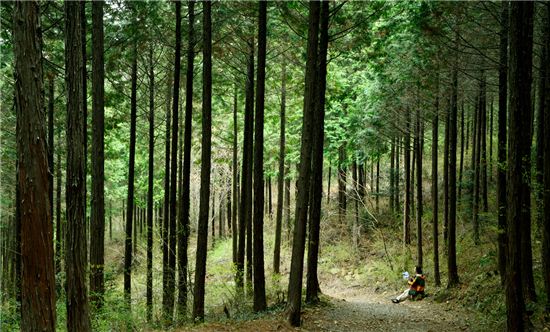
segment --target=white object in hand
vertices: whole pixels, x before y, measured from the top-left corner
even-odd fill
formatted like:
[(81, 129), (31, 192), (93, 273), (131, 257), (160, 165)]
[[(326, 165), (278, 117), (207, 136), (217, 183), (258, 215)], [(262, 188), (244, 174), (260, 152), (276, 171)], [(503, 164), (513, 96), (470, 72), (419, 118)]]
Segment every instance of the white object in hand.
[(410, 275), (409, 274), (406, 270), (405, 272), (402, 272), (403, 279), (405, 279), (405, 280), (409, 278)]

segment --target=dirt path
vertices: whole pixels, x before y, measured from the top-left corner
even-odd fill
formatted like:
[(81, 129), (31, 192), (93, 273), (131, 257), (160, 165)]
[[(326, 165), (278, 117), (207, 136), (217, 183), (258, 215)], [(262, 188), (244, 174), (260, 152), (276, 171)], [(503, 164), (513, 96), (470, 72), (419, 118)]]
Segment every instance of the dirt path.
[(336, 331), (358, 331), (421, 331), (426, 332), (471, 331), (482, 330), (476, 326), (474, 317), (464, 309), (452, 307), (448, 304), (435, 303), (428, 298), (422, 301), (394, 304), (390, 301), (394, 294), (373, 292), (363, 287), (345, 287), (339, 284), (338, 288), (324, 288), (323, 304), (316, 306), (306, 306), (303, 311), (301, 328), (294, 328), (289, 325), (284, 312), (267, 314), (252, 320), (220, 322), (185, 328), (177, 331)]
[(472, 320), (468, 313), (456, 308), (451, 309), (447, 304), (434, 303), (428, 299), (417, 302), (405, 302), (398, 304), (393, 304), (390, 299), (394, 294), (375, 293), (365, 289), (357, 287), (344, 289), (331, 288), (323, 290), (330, 299), (327, 305), (316, 308), (307, 309), (304, 316), (303, 330), (320, 331), (433, 331), (473, 331)]

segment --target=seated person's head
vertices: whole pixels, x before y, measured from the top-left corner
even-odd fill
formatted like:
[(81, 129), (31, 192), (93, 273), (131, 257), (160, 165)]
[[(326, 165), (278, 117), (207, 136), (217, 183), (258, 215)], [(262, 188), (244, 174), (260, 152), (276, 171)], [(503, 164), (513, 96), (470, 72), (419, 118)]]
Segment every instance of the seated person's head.
[(416, 266), (416, 267), (415, 271), (416, 269), (416, 274), (422, 274), (422, 267), (420, 266)]

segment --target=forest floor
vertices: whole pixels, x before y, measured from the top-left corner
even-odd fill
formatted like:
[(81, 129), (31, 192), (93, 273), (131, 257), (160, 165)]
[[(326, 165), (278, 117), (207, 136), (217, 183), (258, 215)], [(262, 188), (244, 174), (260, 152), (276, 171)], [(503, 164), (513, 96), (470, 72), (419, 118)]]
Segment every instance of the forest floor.
[(335, 278), (328, 283), (323, 289), (324, 293), (321, 303), (315, 306), (306, 306), (303, 310), (301, 328), (294, 328), (289, 325), (283, 310), (251, 320), (237, 321), (228, 321), (221, 323), (208, 323), (201, 326), (188, 327), (177, 331), (309, 331), (395, 331), (399, 330), (410, 331), (473, 331), (481, 329), (475, 326), (476, 316), (471, 312), (449, 303), (438, 303), (429, 297), (421, 301), (412, 302), (406, 301), (399, 304), (393, 304), (390, 299), (397, 294), (386, 291), (376, 291), (357, 285), (345, 285)]

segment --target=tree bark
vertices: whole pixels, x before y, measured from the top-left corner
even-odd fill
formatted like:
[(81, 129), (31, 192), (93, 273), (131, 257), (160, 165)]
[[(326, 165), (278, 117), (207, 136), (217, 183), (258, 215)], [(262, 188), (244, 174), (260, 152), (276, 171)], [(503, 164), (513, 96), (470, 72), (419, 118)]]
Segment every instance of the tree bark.
[(498, 74), (499, 78), (499, 100), (498, 123), (497, 180), (497, 202), (498, 224), (498, 263), (501, 280), (501, 284), (505, 285), (507, 246), (507, 223), (506, 200), (507, 199), (506, 188), (507, 128), (507, 84), (508, 40), (509, 2), (502, 2), (501, 5), (500, 27), (499, 68)]
[(311, 303), (318, 303), (320, 290), (317, 268), (319, 251), (320, 237), (321, 208), (322, 204), (323, 160), (324, 131), (325, 111), (325, 100), (328, 44), (329, 40), (328, 30), (329, 24), (329, 1), (322, 1), (321, 8), (319, 50), (317, 62), (318, 64), (316, 99), (313, 120), (311, 171), (312, 182), (311, 186), (309, 220), (307, 269), (306, 290), (306, 302)]
[(54, 264), (52, 214), (50, 208), (49, 187), (53, 185), (48, 178), (48, 167), (46, 138), (42, 100), (42, 80), (43, 74), (42, 63), (40, 10), (38, 2), (16, 2), (13, 14), (13, 31), (15, 70), (15, 100), (17, 120), (17, 131), (18, 187), (21, 193), (17, 198), (20, 214), (20, 231), (21, 241), (16, 250), (21, 252), (21, 331), (55, 331), (56, 315), (55, 306), (56, 302)]
[(134, 199), (135, 158), (136, 138), (137, 97), (137, 42), (134, 42), (132, 54), (131, 85), (131, 105), (130, 128), (130, 142), (129, 161), (128, 182), (127, 205), (127, 211), (125, 231), (125, 249), (124, 272), (124, 293), (128, 308), (131, 306), (131, 281), (132, 259), (132, 231), (134, 223), (134, 210), (135, 206)]
[(211, 130), (212, 120), (211, 116), (212, 90), (212, 49), (211, 26), (211, 2), (206, 0), (203, 4), (203, 63), (202, 120), (201, 163), (200, 203), (199, 210), (198, 232), (196, 262), (193, 315), (194, 321), (204, 321), (204, 301), (207, 251), (210, 185), (211, 161)]
[(407, 110), (406, 119), (406, 124), (404, 144), (404, 151), (405, 155), (404, 159), (405, 185), (404, 211), (403, 220), (403, 241), (405, 245), (409, 245), (411, 243), (410, 230), (410, 220), (411, 198), (411, 173), (410, 166), (411, 168), (410, 153), (410, 137), (411, 119), (410, 112), (411, 111)]
[(177, 158), (178, 146), (179, 104), (181, 56), (181, 1), (175, 1), (176, 21), (176, 31), (174, 61), (174, 71), (172, 101), (172, 118), (170, 171), (170, 193), (169, 216), (167, 219), (169, 231), (168, 242), (168, 262), (166, 292), (167, 297), (164, 303), (164, 313), (166, 322), (171, 322), (173, 318), (175, 282), (176, 254), (176, 231), (177, 219), (176, 221), (177, 193), (178, 160)]
[(435, 105), (435, 114), (432, 123), (432, 186), (431, 190), (433, 209), (432, 213), (433, 223), (433, 244), (434, 250), (433, 254), (434, 274), (434, 281), (436, 286), (440, 286), (441, 283), (440, 279), (439, 260), (439, 232), (438, 228), (439, 218), (439, 200), (438, 177), (438, 162), (439, 122), (439, 71), (437, 74), (437, 83)]
[(151, 322), (152, 318), (153, 300), (153, 275), (152, 271), (153, 265), (153, 198), (153, 193), (154, 187), (153, 183), (154, 177), (154, 124), (154, 110), (155, 106), (154, 102), (155, 84), (153, 57), (153, 47), (152, 43), (149, 47), (149, 115), (149, 142), (148, 165), (148, 181), (147, 204), (147, 260), (146, 293), (146, 311), (147, 321)]
[(188, 3), (188, 42), (187, 57), (186, 80), (186, 98), (184, 127), (183, 148), (182, 183), (182, 200), (180, 208), (181, 213), (178, 238), (178, 267), (179, 271), (178, 288), (178, 314), (179, 320), (185, 319), (187, 312), (188, 286), (187, 282), (188, 270), (188, 247), (190, 231), (190, 221), (189, 217), (190, 207), (190, 185), (192, 130), (193, 96), (193, 85), (195, 33), (194, 23), (195, 19), (195, 0), (190, 0)]
[(103, 273), (104, 265), (104, 240), (105, 218), (104, 185), (104, 80), (103, 3), (102, 1), (94, 1), (92, 5), (92, 52), (93, 56), (92, 61), (92, 89), (93, 96), (92, 131), (93, 135), (92, 140), (92, 203), (90, 233), (91, 240), (90, 245), (90, 290), (91, 300), (98, 307), (102, 306), (104, 290), (104, 277)]
[(449, 182), (448, 186), (449, 190), (449, 210), (448, 233), (448, 287), (450, 288), (458, 285), (459, 281), (456, 259), (456, 187), (456, 161), (457, 139), (457, 111), (458, 77), (458, 55), (455, 55), (455, 58), (451, 75), (452, 84), (451, 89), (451, 104), (449, 118), (449, 162), (448, 160), (449, 173), (448, 178)]
[(289, 323), (293, 326), (300, 326), (301, 320), (301, 300), (303, 267), (308, 209), (309, 196), (310, 192), (313, 127), (315, 108), (315, 102), (318, 95), (316, 91), (317, 83), (318, 45), (318, 41), (320, 13), (320, 2), (309, 2), (309, 18), (306, 71), (302, 128), (302, 132), (298, 186), (298, 190), (296, 206), (296, 220), (294, 228), (292, 256), (288, 290), (288, 317)]
[[(237, 261), (236, 284), (238, 291), (242, 292), (244, 283), (244, 265), (246, 250), (246, 237), (248, 225), (252, 223), (252, 173), (253, 133), (254, 115), (253, 111), (254, 105), (254, 43), (252, 38), (248, 43), (249, 50), (247, 68), (247, 75), (245, 91), (245, 105), (244, 124), (243, 147), (240, 202), (239, 215), (239, 232)], [(247, 271), (249, 270), (247, 263)]]
[(81, 3), (66, 1), (65, 6), (65, 31), (66, 35), (65, 58), (67, 109), (67, 183), (66, 191), (67, 221), (66, 248), (71, 249), (66, 251), (66, 281), (67, 331), (90, 331), (90, 325), (87, 292), (86, 287), (86, 250), (85, 181), (85, 137), (83, 97), (85, 93), (83, 86), (82, 32), (81, 28), (82, 18)]
[(443, 225), (443, 236), (445, 251), (448, 246), (448, 231), (449, 209), (449, 111), (445, 112), (445, 129), (443, 161), (443, 191), (444, 205), (443, 218), (444, 216)]
[(525, 192), (529, 190), (529, 182), (525, 174), (529, 174), (529, 155), (531, 143), (530, 126), (531, 102), (533, 19), (534, 4), (530, 2), (511, 2), (510, 12), (515, 14), (510, 16), (509, 81), (509, 124), (507, 179), (507, 214), (508, 244), (505, 288), (507, 312), (507, 327), (509, 331), (524, 331), (528, 319), (525, 315), (524, 288), (518, 285), (524, 285), (524, 278), (522, 249), (523, 232), (529, 231), (522, 210), (529, 209), (528, 201), (530, 195), (525, 196)]
[(341, 224), (345, 221), (346, 215), (346, 176), (347, 170), (345, 164), (346, 154), (345, 147), (345, 143), (342, 143), (338, 150), (338, 192), (339, 214), (339, 223)]
[(266, 302), (263, 239), (264, 209), (264, 193), (263, 189), (264, 183), (264, 166), (263, 162), (264, 150), (264, 108), (266, 51), (267, 17), (267, 3), (264, 1), (259, 1), (258, 36), (258, 59), (256, 87), (256, 95), (254, 145), (254, 203), (253, 226), (253, 282), (254, 288), (253, 307), (255, 312), (264, 311), (267, 306)]
[(423, 198), (422, 197), (422, 144), (423, 146), (421, 131), (421, 117), (420, 110), (421, 109), (417, 108), (416, 115), (415, 145), (416, 155), (416, 195), (417, 199), (416, 210), (417, 236), (417, 266), (423, 266), (422, 233), (422, 215), (423, 211), (422, 202)]
[[(543, 231), (542, 252), (543, 272), (546, 295), (546, 313), (550, 312), (550, 144), (547, 139), (544, 144), (543, 161), (543, 192), (542, 197), (544, 213), (541, 221)], [(550, 28), (547, 24), (544, 30), (543, 40), (546, 45), (542, 63), (544, 66), (545, 79), (544, 86), (544, 100), (539, 100), (544, 103), (543, 117), (544, 125), (544, 132), (547, 134), (550, 129), (550, 79), (549, 75), (550, 71), (550, 46)], [(550, 6), (546, 5), (546, 23), (550, 18)]]
[(233, 264), (236, 265), (237, 263), (238, 242), (237, 213), (239, 204), (238, 195), (238, 130), (237, 113), (238, 109), (237, 98), (237, 84), (235, 84), (233, 103), (233, 154), (232, 171), (233, 175), (232, 180), (232, 193), (233, 201), (231, 213), (232, 246), (232, 250)]
[(277, 202), (276, 221), (273, 268), (275, 274), (280, 274), (280, 252), (281, 240), (284, 198), (285, 164), (285, 148), (286, 140), (285, 142), (286, 120), (286, 61), (283, 59), (282, 70), (281, 93), (280, 126), (279, 157), (279, 169), (277, 186)]
[(482, 95), (483, 85), (481, 82), (480, 87), (480, 93), (476, 100), (474, 127), (473, 152), (473, 168), (474, 172), (473, 179), (472, 211), (473, 215), (473, 239), (475, 245), (479, 245), (480, 240), (479, 237), (479, 212), (480, 190), (480, 170), (481, 162), (480, 160), (481, 156), (480, 149), (482, 119)]

